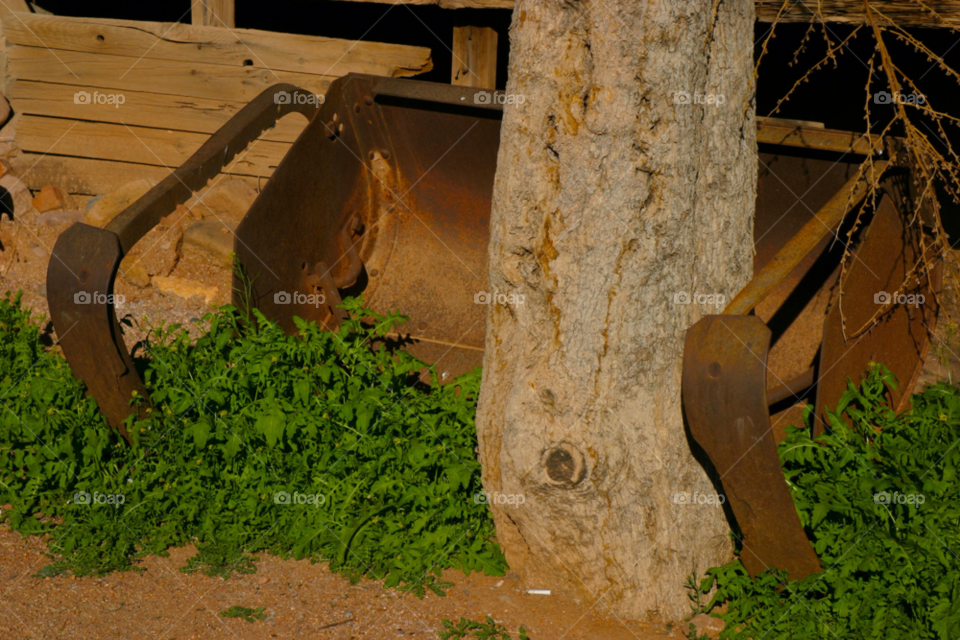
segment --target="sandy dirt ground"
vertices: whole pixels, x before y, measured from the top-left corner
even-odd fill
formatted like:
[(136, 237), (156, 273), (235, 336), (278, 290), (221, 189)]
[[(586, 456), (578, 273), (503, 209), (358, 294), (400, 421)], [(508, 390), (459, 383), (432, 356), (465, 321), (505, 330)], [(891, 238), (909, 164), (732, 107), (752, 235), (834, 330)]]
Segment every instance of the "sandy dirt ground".
[[(520, 590), (511, 575), (502, 578), (446, 571), (443, 579), (454, 584), (445, 598), (429, 593), (422, 599), (390, 589), (368, 579), (352, 586), (347, 578), (331, 573), (324, 565), (260, 555), (256, 573), (223, 579), (178, 571), (195, 551), (191, 548), (172, 549), (168, 558), (149, 557), (142, 564), (146, 571), (113, 573), (102, 578), (36, 577), (36, 573), (49, 562), (40, 538), (26, 538), (4, 526), (0, 530), (0, 637), (9, 639), (104, 640), (143, 638), (157, 640), (257, 639), (270, 638), (337, 640), (396, 638), (435, 638), (444, 618), (456, 621), (463, 617), (480, 620), (489, 614), (514, 634), (523, 625), (532, 640), (660, 640), (684, 637), (678, 629), (619, 620), (605, 611), (602, 603), (592, 609), (556, 596), (528, 595)], [(236, 605), (252, 608), (264, 607), (265, 619), (252, 622), (220, 616), (220, 612)]]

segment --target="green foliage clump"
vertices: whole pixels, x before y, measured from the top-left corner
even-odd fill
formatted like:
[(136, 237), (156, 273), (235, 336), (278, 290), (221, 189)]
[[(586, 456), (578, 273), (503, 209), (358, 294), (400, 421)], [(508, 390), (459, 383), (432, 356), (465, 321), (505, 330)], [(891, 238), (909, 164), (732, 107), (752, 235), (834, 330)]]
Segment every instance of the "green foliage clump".
[(247, 622), (252, 623), (259, 619), (266, 619), (267, 617), (264, 613), (265, 607), (252, 608), (238, 605), (234, 605), (227, 609), (220, 612), (220, 615), (227, 618), (241, 618)]
[(291, 337), (261, 316), (248, 323), (230, 306), (204, 318), (210, 329), (195, 342), (177, 325), (153, 328), (134, 352), (153, 405), (144, 419), (128, 419), (133, 447), (110, 429), (62, 357), (43, 345), (40, 331), (15, 296), (0, 303), (0, 504), (11, 504), (1, 517), (24, 534), (47, 534), (56, 567), (81, 575), (136, 568), (136, 559), (191, 542), (200, 550), (185, 569), (223, 576), (255, 568), (248, 554), (266, 551), (286, 557), (328, 560), (332, 569), (356, 579), (366, 575), (422, 593), (425, 587), (440, 591), (440, 570), (450, 567), (502, 576), (505, 566), (487, 506), (473, 499), (481, 490), (474, 415), (480, 375), (476, 371), (440, 388), (421, 384), (418, 374), (424, 365), (405, 352), (385, 348), (383, 339), (403, 317), (375, 315), (351, 299), (344, 303), (351, 317), (336, 334), (298, 320), (299, 335)]
[[(780, 639), (825, 638), (943, 639), (960, 637), (960, 504), (957, 485), (960, 464), (960, 392), (957, 388), (942, 383), (912, 397), (912, 410), (897, 416), (886, 406), (885, 393), (897, 383), (887, 368), (874, 364), (859, 388), (850, 383), (834, 411), (829, 413), (827, 432), (813, 441), (806, 429), (790, 428), (778, 451), (801, 521), (811, 539), (824, 570), (801, 580), (788, 582), (785, 573), (768, 571), (751, 581), (739, 561), (710, 570), (700, 589), (718, 588), (711, 603), (728, 601), (723, 638), (743, 640), (750, 638)], [(840, 418), (844, 412), (851, 419), (852, 429)]]
[[(471, 620), (463, 617), (455, 624), (446, 618), (441, 621), (445, 629), (437, 633), (442, 640), (473, 638), (480, 640), (512, 640), (512, 637), (504, 625), (498, 623), (488, 615), (483, 622)], [(529, 640), (525, 628), (521, 626), (518, 632), (518, 640)]]

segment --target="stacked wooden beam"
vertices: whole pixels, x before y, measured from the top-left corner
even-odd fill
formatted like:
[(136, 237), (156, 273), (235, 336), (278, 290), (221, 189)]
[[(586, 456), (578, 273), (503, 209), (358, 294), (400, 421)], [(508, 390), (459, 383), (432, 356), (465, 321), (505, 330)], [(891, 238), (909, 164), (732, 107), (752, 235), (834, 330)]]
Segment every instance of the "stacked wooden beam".
[[(185, 24), (73, 18), (17, 12), (1, 17), (5, 41), (5, 93), (17, 115), (15, 142), (24, 153), (17, 163), (25, 183), (32, 188), (59, 181), (72, 193), (91, 194), (107, 192), (131, 179), (141, 177), (161, 178), (182, 163), (216, 130), (263, 89), (280, 82), (294, 83), (315, 94), (323, 94), (332, 80), (353, 71), (394, 77), (414, 75), (431, 69), (430, 52), (427, 48)], [(226, 172), (258, 180), (269, 176), (306, 123), (301, 116), (290, 115), (254, 144), (231, 165)]]
[[(866, 20), (864, 0), (756, 0), (756, 19), (761, 22), (815, 22), (863, 24)], [(904, 27), (960, 28), (960, 3), (956, 0), (871, 0), (870, 7), (876, 12), (879, 24), (891, 24), (883, 16)], [(512, 9), (515, 4), (514, 0), (352, 0), (362, 2), (373, 2), (393, 4), (436, 5), (448, 9), (471, 8), (489, 8)]]

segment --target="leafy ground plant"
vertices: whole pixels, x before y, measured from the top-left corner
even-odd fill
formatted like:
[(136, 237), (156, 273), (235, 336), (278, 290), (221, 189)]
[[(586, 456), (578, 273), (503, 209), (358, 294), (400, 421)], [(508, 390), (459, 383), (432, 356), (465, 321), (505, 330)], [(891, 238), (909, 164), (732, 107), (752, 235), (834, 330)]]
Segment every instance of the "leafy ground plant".
[[(885, 406), (885, 393), (896, 381), (886, 368), (874, 364), (859, 389), (851, 384), (829, 416), (829, 429), (814, 441), (805, 430), (791, 428), (778, 449), (802, 524), (806, 527), (824, 570), (801, 580), (789, 582), (784, 574), (767, 572), (751, 581), (739, 561), (710, 570), (700, 589), (718, 586), (712, 602), (728, 601), (723, 638), (785, 639), (822, 638), (946, 639), (960, 637), (960, 508), (957, 490), (960, 449), (960, 390), (942, 383), (912, 397), (912, 410), (897, 416)], [(849, 429), (839, 416), (845, 412), (853, 426)]]
[(502, 576), (505, 566), (487, 506), (474, 499), (481, 490), (474, 415), (480, 375), (476, 371), (440, 388), (421, 384), (418, 373), (425, 366), (405, 352), (386, 349), (382, 340), (403, 317), (370, 313), (359, 301), (344, 301), (351, 317), (336, 334), (298, 320), (299, 336), (288, 336), (264, 318), (246, 322), (229, 306), (204, 318), (208, 331), (194, 342), (179, 326), (155, 327), (134, 352), (152, 403), (145, 419), (128, 423), (135, 445), (127, 445), (106, 423), (61, 356), (44, 346), (38, 327), (16, 297), (0, 300), (0, 504), (10, 504), (1, 517), (23, 534), (46, 534), (55, 570), (68, 569), (79, 576), (137, 567), (136, 559), (192, 542), (200, 552), (185, 568), (222, 576), (255, 568), (248, 555), (263, 550), (287, 557), (329, 561), (331, 569), (357, 579), (364, 575), (422, 594), (425, 588), (441, 591), (440, 570), (450, 567)]
[(258, 619), (262, 620), (267, 618), (264, 612), (266, 607), (252, 608), (238, 605), (234, 605), (227, 609), (220, 612), (220, 615), (227, 618), (241, 618), (247, 622), (252, 623)]
[[(442, 620), (444, 629), (438, 633), (441, 640), (455, 640), (469, 638), (475, 638), (479, 640), (512, 640), (512, 636), (504, 626), (498, 623), (488, 615), (483, 622), (462, 618), (455, 624), (446, 618)], [(525, 628), (521, 626), (518, 631), (518, 640), (529, 640)]]

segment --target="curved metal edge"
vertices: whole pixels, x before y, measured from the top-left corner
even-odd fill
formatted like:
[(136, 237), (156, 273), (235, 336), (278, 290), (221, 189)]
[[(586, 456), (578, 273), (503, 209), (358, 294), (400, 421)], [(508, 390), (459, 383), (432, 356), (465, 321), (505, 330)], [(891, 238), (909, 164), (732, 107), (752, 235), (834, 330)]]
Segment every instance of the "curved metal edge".
[(737, 523), (744, 537), (741, 559), (749, 574), (755, 576), (769, 568), (785, 569), (791, 580), (801, 579), (821, 569), (818, 558), (801, 524), (781, 467), (771, 426), (766, 394), (766, 363), (771, 333), (758, 317), (713, 315), (702, 319), (688, 330), (684, 347), (682, 401), (692, 437), (708, 456), (718, 475)]
[(74, 375), (84, 382), (110, 425), (129, 441), (130, 437), (122, 424), (133, 411), (130, 402), (135, 392), (147, 398), (146, 391), (123, 341), (113, 304), (114, 281), (122, 256), (119, 239), (114, 233), (77, 222), (60, 235), (53, 250), (47, 272), (48, 305), (59, 343)]
[(75, 224), (59, 236), (48, 266), (47, 279), (48, 301), (52, 319), (61, 346), (74, 375), (84, 382), (111, 426), (129, 440), (122, 423), (133, 411), (130, 401), (135, 391), (148, 401), (140, 406), (145, 410), (149, 402), (149, 397), (124, 343), (113, 305), (115, 276), (123, 256), (166, 215), (187, 200), (263, 132), (288, 113), (299, 112), (310, 120), (318, 113), (317, 100), (298, 101), (297, 94), (309, 94), (296, 85), (281, 83), (264, 90), (217, 131), (184, 164), (113, 219), (104, 230), (81, 223)]

